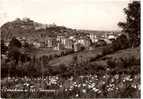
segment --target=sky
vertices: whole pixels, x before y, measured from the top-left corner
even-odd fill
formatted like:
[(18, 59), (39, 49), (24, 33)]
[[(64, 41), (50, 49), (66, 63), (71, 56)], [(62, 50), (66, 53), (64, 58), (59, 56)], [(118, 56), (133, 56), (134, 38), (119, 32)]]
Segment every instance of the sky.
[(122, 28), (119, 28), (117, 24), (118, 24), (119, 21), (125, 21), (125, 15), (123, 11), (123, 8), (125, 8), (129, 5), (127, 4), (133, 0), (0, 0), (0, 26), (6, 22), (15, 20), (17, 18), (22, 18), (27, 17), (37, 22), (39, 22), (45, 24), (50, 24), (55, 23), (56, 25), (65, 26), (70, 28), (79, 29), (102, 30), (119, 30)]

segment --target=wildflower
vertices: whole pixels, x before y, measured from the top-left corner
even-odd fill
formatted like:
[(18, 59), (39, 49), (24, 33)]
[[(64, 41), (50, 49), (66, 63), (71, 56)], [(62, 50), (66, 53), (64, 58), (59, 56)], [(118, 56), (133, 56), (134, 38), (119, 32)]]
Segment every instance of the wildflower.
[(30, 84), (29, 85), (26, 81), (26, 83), (24, 83), (24, 85), (29, 86)]
[(72, 81), (73, 79), (73, 77), (72, 77), (68, 80)]
[(104, 85), (105, 83), (103, 80), (102, 84)]
[(129, 79), (129, 81), (133, 81), (133, 79)]
[(85, 85), (87, 84), (83, 84), (83, 87), (87, 86)]
[(92, 83), (92, 80), (88, 81), (91, 83)]
[(86, 93), (86, 90), (84, 89), (81, 91), (84, 93)]
[(80, 76), (80, 78), (83, 78), (85, 76)]
[(116, 90), (118, 90), (118, 87), (116, 87)]
[(101, 90), (99, 90), (98, 93), (101, 93)]
[(70, 88), (72, 89), (73, 87), (71, 84)]
[(77, 97), (80, 95), (76, 94), (76, 98)]
[(119, 79), (119, 75), (117, 73), (115, 76), (115, 79)]
[(114, 82), (114, 79), (112, 77), (111, 82)]
[(111, 69), (108, 68), (105, 70), (109, 71)]
[(130, 86), (134, 87), (132, 88), (136, 88), (138, 87), (134, 84)]
[(78, 87), (81, 87), (81, 84), (78, 84)]
[(74, 85), (76, 87), (79, 85), (76, 85), (78, 84)]
[(100, 90), (96, 88), (95, 88), (92, 89), (96, 92)]
[[(94, 77), (91, 77), (91, 79), (94, 79)], [(96, 77), (95, 76), (95, 78), (96, 78)]]
[(128, 80), (130, 80), (130, 76), (129, 75), (125, 77), (124, 76), (124, 80), (130, 81)]
[(92, 86), (90, 85), (88, 85), (88, 88), (92, 88)]
[(58, 86), (61, 87), (62, 87), (62, 85)]
[(123, 79), (123, 82), (125, 82), (125, 79)]
[(103, 77), (104, 78), (106, 78), (105, 74)]
[(64, 90), (67, 91), (67, 89)]
[(12, 77), (8, 77), (8, 80), (12, 79), (10, 78)]
[(72, 83), (75, 84), (76, 84), (76, 82)]
[(70, 88), (69, 90), (71, 91), (73, 89)]

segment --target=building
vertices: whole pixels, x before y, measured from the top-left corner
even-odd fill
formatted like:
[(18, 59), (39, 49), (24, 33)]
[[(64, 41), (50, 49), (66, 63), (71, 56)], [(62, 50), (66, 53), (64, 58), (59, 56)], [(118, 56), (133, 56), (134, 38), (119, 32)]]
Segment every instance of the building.
[(59, 35), (58, 34), (56, 40), (61, 42), (61, 41), (64, 37), (65, 36)]
[(64, 45), (59, 42), (57, 42), (57, 46), (53, 47), (54, 50), (63, 50), (64, 49)]
[(36, 42), (33, 42), (33, 44), (36, 48), (40, 48), (41, 47), (40, 43)]
[(83, 46), (83, 45), (77, 42), (75, 42), (74, 45), (74, 51), (76, 52), (82, 50)]
[(116, 36), (114, 35), (108, 35), (108, 39), (116, 39)]
[(65, 45), (64, 45), (66, 49), (73, 49), (73, 43), (74, 45), (73, 40), (69, 39), (66, 39)]
[(81, 37), (77, 39), (76, 42), (84, 46), (85, 47), (89, 47), (91, 44), (91, 39), (87, 37)]
[(93, 43), (94, 43), (98, 41), (96, 34), (92, 33), (89, 35), (89, 36), (92, 42)]
[(53, 47), (53, 39), (52, 38), (48, 38), (46, 41), (46, 47)]

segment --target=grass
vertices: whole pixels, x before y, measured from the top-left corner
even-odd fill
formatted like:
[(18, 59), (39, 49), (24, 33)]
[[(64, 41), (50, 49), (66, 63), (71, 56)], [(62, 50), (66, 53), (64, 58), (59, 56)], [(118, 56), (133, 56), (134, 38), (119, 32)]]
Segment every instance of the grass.
[(112, 58), (113, 59), (118, 59), (122, 57), (123, 58), (135, 57), (135, 58), (139, 59), (140, 57), (140, 51), (139, 47), (135, 48), (130, 48), (122, 50), (120, 50), (114, 53), (110, 54), (109, 54), (101, 58), (102, 59)]
[[(51, 95), (48, 93), (29, 93), (30, 97), (34, 97), (39, 98), (44, 96), (46, 97), (50, 97), (54, 96), (55, 98), (58, 97), (62, 97), (60, 98), (66, 97), (70, 98), (68, 97), (75, 98), (73, 97), (82, 98), (110, 98), (126, 98), (136, 98), (140, 97), (140, 78), (140, 74), (139, 69), (140, 71), (140, 65), (138, 60), (140, 60), (140, 51), (139, 47), (137, 48), (130, 48), (118, 51), (115, 52), (104, 56), (102, 56), (102, 47), (100, 47), (92, 51), (88, 51), (86, 50), (79, 52), (70, 54), (60, 57), (52, 59), (50, 62), (53, 66), (58, 66), (59, 65), (65, 63), (63, 64), (69, 65), (73, 60), (73, 55), (77, 54), (79, 62), (87, 61), (90, 60), (89, 64), (91, 64), (94, 66), (90, 69), (95, 72), (93, 73), (95, 73), (101, 68), (95, 68), (98, 67), (102, 67), (106, 69), (102, 69), (101, 75), (95, 74), (88, 77), (79, 76), (72, 79), (66, 79), (60, 78), (55, 85), (58, 85), (58, 89), (57, 86), (56, 86), (51, 85), (49, 88), (49, 85), (45, 85), (44, 89), (48, 89), (52, 87), (56, 89), (57, 89), (57, 94), (53, 95)], [(45, 79), (44, 81), (43, 80), (42, 76), (38, 82), (38, 78), (34, 81), (30, 81), (33, 85), (37, 87), (37, 85), (39, 85), (38, 89), (42, 87), (41, 85), (41, 81), (47, 83), (45, 82), (49, 82), (49, 76), (46, 81)], [(15, 85), (19, 80), (14, 79), (13, 82), (9, 82), (9, 84), (3, 79), (2, 83), (3, 87), (13, 86), (11, 87), (15, 89)], [(16, 97), (23, 96), (23, 94), (18, 94), (3, 92), (1, 97)], [(117, 67), (119, 66), (115, 61), (114, 63), (115, 58), (117, 60), (121, 60), (121, 57), (127, 65), (127, 69), (126, 67)], [(47, 54), (51, 51), (50, 50), (44, 49), (37, 49), (38, 55)], [(108, 65), (109, 65), (108, 62), (109, 60), (113, 60), (113, 61), (110, 62), (118, 68), (109, 68), (110, 73), (106, 70)], [(86, 71), (90, 70), (88, 65), (84, 64), (88, 67), (85, 71)], [(80, 68), (81, 72), (85, 72), (84, 71), (81, 66)], [(132, 58), (133, 56), (133, 61), (138, 61), (136, 62), (132, 62)], [(128, 64), (128, 62), (134, 63), (132, 64)], [(26, 93), (25, 97), (29, 97)], [(21, 82), (23, 83), (27, 81), (28, 80)], [(68, 83), (68, 80), (72, 82)], [(62, 84), (62, 87), (59, 86)], [(114, 72), (116, 73), (112, 73), (112, 71)], [(68, 69), (67, 72), (69, 72)], [(104, 84), (101, 83), (104, 82)], [(99, 89), (98, 90), (98, 91), (95, 90)], [(55, 67), (53, 68), (56, 69)], [(121, 72), (123, 73), (118, 73)], [(93, 85), (95, 86), (90, 86)], [(113, 86), (108, 86), (111, 85)]]
[(136, 73), (140, 71), (140, 51), (139, 47), (135, 48), (130, 48), (122, 50), (106, 55), (102, 57), (97, 60), (90, 62), (89, 64), (93, 65), (97, 66), (95, 65), (106, 67), (106, 69), (109, 65), (109, 60), (110, 62), (113, 66), (113, 68), (112, 66), (113, 71), (120, 72), (124, 71), (128, 73), (132, 72), (136, 72)]
[(70, 65), (73, 61), (73, 56), (76, 55), (77, 55), (78, 61), (79, 63), (84, 62), (90, 61), (92, 58), (95, 58), (101, 55), (102, 53), (102, 47), (100, 47), (96, 48), (96, 49), (92, 51), (86, 50), (79, 52), (68, 55), (54, 59), (49, 62), (49, 65), (53, 66), (57, 66), (63, 64), (67, 65), (66, 66)]
[(38, 49), (33, 49), (32, 54), (36, 56), (36, 57), (40, 57), (44, 55), (48, 55), (47, 56), (49, 55), (58, 54), (62, 51), (58, 51), (51, 49), (53, 48), (40, 48)]

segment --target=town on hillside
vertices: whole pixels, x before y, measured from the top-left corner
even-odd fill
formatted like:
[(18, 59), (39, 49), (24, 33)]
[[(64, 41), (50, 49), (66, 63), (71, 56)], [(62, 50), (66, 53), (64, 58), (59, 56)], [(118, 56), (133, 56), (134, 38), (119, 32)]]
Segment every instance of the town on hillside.
[[(33, 45), (33, 47), (38, 48), (52, 48), (53, 50), (57, 50), (70, 49), (76, 51), (74, 52), (81, 50), (83, 48), (85, 48), (91, 50), (93, 49), (93, 45), (98, 46), (102, 46), (107, 44), (111, 44), (112, 42), (112, 41), (116, 40), (117, 37), (121, 35), (121, 33), (115, 34), (117, 33), (112, 32), (108, 33), (108, 32), (101, 35), (100, 34), (90, 33), (86, 35), (82, 36), (72, 35), (74, 36), (68, 36), (58, 35), (55, 37), (47, 37), (49, 36), (39, 37), (43, 39), (37, 40), (36, 39), (34, 40), (24, 37), (15, 37), (16, 39), (20, 41), (23, 46), (24, 46), (25, 43), (28, 43), (29, 45)], [(8, 48), (9, 42), (10, 44), (11, 39), (5, 41), (5, 44)]]
[[(3, 24), (0, 23), (1, 49), (1, 67), (0, 92), (1, 98), (24, 98), (22, 99), (31, 98), (62, 99), (76, 99), (112, 98), (141, 98), (141, 65), (140, 58), (141, 60), (140, 51), (141, 46), (140, 13), (140, 1), (129, 0), (119, 1), (115, 1), (91, 0), (52, 0), (4, 0), (0, 1), (3, 4), (2, 9), (4, 6), (6, 12), (2, 21), (0, 15), (0, 20)], [(50, 18), (54, 20), (56, 23), (51, 24)], [(121, 13), (122, 8), (124, 12), (125, 18)], [(126, 21), (119, 20), (123, 18)], [(126, 4), (127, 8), (123, 8)], [(8, 17), (7, 14), (12, 16)], [(16, 5), (20, 4), (20, 6)]]

